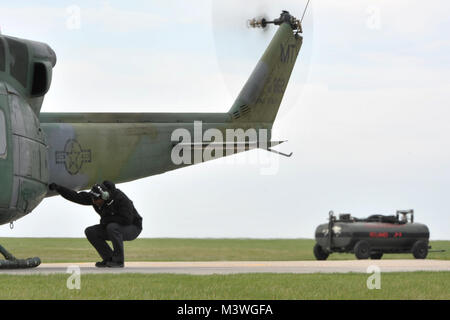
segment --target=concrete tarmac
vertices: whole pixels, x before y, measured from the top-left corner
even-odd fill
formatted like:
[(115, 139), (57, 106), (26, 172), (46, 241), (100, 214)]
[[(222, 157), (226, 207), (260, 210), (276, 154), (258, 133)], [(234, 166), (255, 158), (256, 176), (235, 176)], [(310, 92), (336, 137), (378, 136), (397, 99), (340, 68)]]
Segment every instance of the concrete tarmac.
[(344, 260), (334, 261), (223, 261), (201, 262), (125, 262), (125, 268), (96, 268), (94, 263), (44, 263), (34, 269), (0, 270), (0, 274), (30, 275), (39, 274), (57, 274), (72, 273), (73, 269), (68, 267), (79, 267), (81, 274), (119, 274), (130, 273), (153, 274), (163, 273), (170, 274), (185, 274), (200, 275), (223, 274), (252, 273), (343, 273), (355, 272), (356, 273), (367, 273), (369, 266), (375, 266), (379, 267), (381, 272), (402, 272), (425, 271), (450, 271), (450, 261), (446, 260)]

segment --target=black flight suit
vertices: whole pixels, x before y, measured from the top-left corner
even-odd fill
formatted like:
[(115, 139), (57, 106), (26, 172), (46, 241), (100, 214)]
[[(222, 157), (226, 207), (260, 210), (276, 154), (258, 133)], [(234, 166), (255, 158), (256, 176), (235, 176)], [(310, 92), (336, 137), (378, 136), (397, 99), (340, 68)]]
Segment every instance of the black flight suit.
[[(93, 204), (90, 192), (77, 192), (59, 185), (55, 185), (55, 190), (63, 197), (68, 200), (83, 205), (92, 205), (101, 218), (100, 223), (86, 228), (85, 233), (87, 238), (97, 251), (104, 261), (111, 261), (119, 263), (124, 263), (124, 250), (123, 241), (130, 241), (136, 239), (142, 230), (142, 218), (137, 212), (131, 200), (111, 182), (105, 181), (103, 184), (107, 187), (110, 197), (100, 208)], [(114, 250), (107, 244), (106, 240), (111, 240)]]

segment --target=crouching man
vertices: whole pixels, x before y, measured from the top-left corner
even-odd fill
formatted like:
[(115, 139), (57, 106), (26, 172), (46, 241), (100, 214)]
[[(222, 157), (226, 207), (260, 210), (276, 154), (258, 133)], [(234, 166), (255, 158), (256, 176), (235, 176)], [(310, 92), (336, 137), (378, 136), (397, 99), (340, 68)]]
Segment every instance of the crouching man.
[[(93, 186), (90, 192), (77, 192), (53, 183), (49, 185), (49, 189), (58, 192), (61, 196), (70, 201), (83, 205), (92, 205), (94, 209), (101, 217), (100, 224), (94, 225), (86, 228), (85, 233), (88, 240), (95, 248), (104, 261), (97, 262), (95, 266), (100, 268), (104, 267), (119, 268), (124, 267), (124, 250), (123, 241), (130, 241), (136, 239), (142, 231), (142, 218), (137, 212), (131, 200), (121, 191), (115, 187), (115, 184), (109, 181), (105, 181), (101, 184), (97, 184)], [(108, 245), (107, 240), (111, 241), (114, 250)]]

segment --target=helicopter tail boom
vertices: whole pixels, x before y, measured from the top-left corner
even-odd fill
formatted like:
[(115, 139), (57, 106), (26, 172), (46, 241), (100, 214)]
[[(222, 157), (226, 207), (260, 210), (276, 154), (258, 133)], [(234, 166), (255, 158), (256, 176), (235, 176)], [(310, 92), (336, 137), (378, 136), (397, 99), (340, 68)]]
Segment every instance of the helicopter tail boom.
[(238, 96), (228, 113), (229, 113), (234, 122), (256, 122), (273, 123), (275, 119), (282, 100), (303, 41), (301, 34), (300, 36), (301, 29), (299, 21), (291, 16), (288, 12), (284, 11), (279, 19), (274, 20), (279, 27), (271, 42)]

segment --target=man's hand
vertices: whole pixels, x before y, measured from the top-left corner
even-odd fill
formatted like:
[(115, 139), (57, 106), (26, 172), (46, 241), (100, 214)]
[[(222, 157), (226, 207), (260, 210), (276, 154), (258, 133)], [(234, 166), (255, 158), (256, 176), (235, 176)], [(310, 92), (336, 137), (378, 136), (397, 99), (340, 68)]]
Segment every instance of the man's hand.
[(50, 183), (52, 184), (49, 184), (48, 189), (49, 187), (49, 190), (53, 191), (57, 191), (58, 185), (54, 183)]

